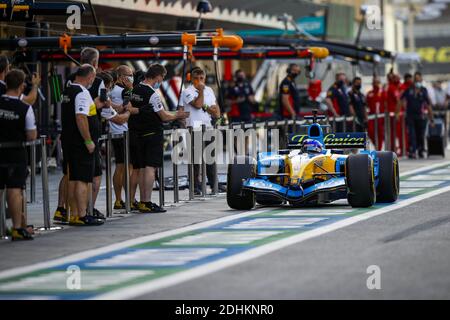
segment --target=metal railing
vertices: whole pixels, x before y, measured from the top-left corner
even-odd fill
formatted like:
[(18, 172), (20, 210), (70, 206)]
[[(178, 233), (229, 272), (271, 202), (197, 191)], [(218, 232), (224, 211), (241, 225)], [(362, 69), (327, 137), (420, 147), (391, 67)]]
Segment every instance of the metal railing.
[[(403, 113), (398, 117), (393, 113), (386, 112), (382, 114), (372, 114), (368, 116), (369, 125), (373, 127), (372, 138), (373, 147), (377, 150), (386, 150), (396, 151), (401, 150), (403, 157), (407, 155), (406, 145), (407, 139), (406, 117)], [(35, 141), (24, 143), (0, 143), (0, 148), (5, 148), (29, 146), (30, 150), (31, 169), (30, 184), (30, 202), (34, 203), (36, 199), (36, 148), (40, 145), (42, 156), (41, 175), (43, 198), (42, 202), (44, 226), (41, 230), (55, 230), (50, 221), (50, 208), (48, 184), (46, 137), (44, 136)], [(106, 214), (109, 219), (113, 215), (112, 196), (113, 191), (112, 180), (112, 139), (123, 139), (124, 145), (124, 161), (125, 179), (124, 183), (125, 199), (125, 213), (131, 213), (130, 184), (130, 141), (128, 131), (121, 134), (106, 134), (100, 138), (106, 142)], [(302, 126), (308, 122), (304, 120), (293, 119), (291, 120), (269, 120), (259, 122), (230, 124), (226, 126), (214, 126), (213, 128), (222, 131), (232, 129), (281, 129), (285, 132), (298, 133)], [(194, 140), (195, 134), (203, 134), (212, 129), (203, 125), (200, 129), (194, 129), (188, 126), (187, 133), (190, 139), (190, 153), (191, 157), (187, 165), (188, 181), (188, 198), (182, 201), (191, 201), (195, 199), (194, 155), (195, 151)], [(333, 132), (339, 123), (342, 131), (356, 131), (356, 117), (330, 117), (326, 120)], [(173, 204), (181, 202), (179, 183), (179, 164), (172, 162)], [(165, 200), (165, 174), (163, 165), (158, 171), (159, 193), (159, 204), (162, 208), (167, 204)], [(0, 238), (6, 237), (5, 206), (5, 191), (0, 198)], [(206, 163), (202, 156), (200, 157), (201, 183), (201, 200), (207, 197), (206, 171)], [(219, 178), (216, 170), (216, 178), (212, 187), (211, 197), (218, 194)], [(206, 147), (205, 141), (201, 138), (201, 156), (203, 155)], [(449, 111), (436, 112), (448, 120)], [(165, 136), (171, 136), (177, 129), (164, 131)], [(383, 130), (384, 144), (379, 140), (380, 130)], [(399, 125), (401, 129), (400, 138), (397, 133)], [(446, 119), (445, 125), (447, 133), (448, 124)], [(267, 142), (268, 147), (272, 144)]]
[[(31, 162), (30, 165), (31, 170), (30, 177), (30, 186), (31, 202), (35, 202), (36, 182), (36, 147), (41, 146), (41, 166), (42, 198), (43, 220), (44, 226), (36, 229), (43, 231), (50, 231), (62, 229), (62, 227), (55, 227), (51, 225), (48, 180), (47, 153), (46, 136), (41, 136), (39, 139), (28, 142), (12, 142), (0, 143), (0, 149), (30, 147)], [(7, 239), (6, 214), (6, 188), (2, 193), (0, 197), (0, 239)], [(24, 186), (23, 195), (23, 213), (26, 218), (27, 216), (27, 203), (26, 186)]]
[(130, 184), (130, 173), (129, 166), (130, 168), (129, 143), (129, 134), (126, 130), (123, 134), (114, 134), (110, 133), (101, 136), (100, 140), (105, 141), (106, 143), (106, 199), (107, 204), (106, 209), (107, 216), (108, 218), (112, 217), (113, 213), (112, 198), (112, 155), (112, 140), (116, 140), (123, 139), (124, 147), (124, 159), (125, 181), (124, 185), (125, 197), (125, 213), (131, 213)]

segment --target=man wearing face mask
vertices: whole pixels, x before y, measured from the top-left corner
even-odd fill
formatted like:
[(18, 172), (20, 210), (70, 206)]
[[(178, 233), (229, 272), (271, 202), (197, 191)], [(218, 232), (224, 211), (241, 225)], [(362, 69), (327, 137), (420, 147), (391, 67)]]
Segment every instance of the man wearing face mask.
[(171, 113), (165, 110), (158, 91), (167, 73), (165, 67), (160, 64), (152, 64), (147, 71), (145, 75), (145, 79), (139, 84), (132, 89), (131, 100), (132, 107), (129, 108), (131, 115), (128, 123), (129, 127), (130, 135), (135, 137), (130, 149), (133, 167), (133, 171), (138, 170), (139, 179), (140, 201), (138, 205), (139, 212), (144, 213), (160, 213), (167, 211), (156, 204), (151, 202), (151, 196), (155, 179), (156, 169), (163, 165), (163, 143), (164, 139), (163, 130), (163, 122), (167, 122), (186, 119), (189, 114), (179, 109), (176, 114)]
[(352, 82), (352, 88), (349, 93), (350, 101), (355, 113), (356, 117), (356, 132), (365, 132), (367, 129), (368, 118), (367, 111), (366, 97), (364, 95), (361, 91), (362, 85), (362, 79), (359, 77), (355, 77)]
[(287, 70), (287, 76), (283, 80), (280, 85), (279, 90), (279, 103), (280, 107), (279, 114), (281, 119), (291, 118), (295, 118), (300, 110), (300, 98), (295, 81), (295, 79), (301, 74), (300, 66), (296, 64), (290, 64)]
[(372, 89), (367, 94), (367, 105), (369, 109), (369, 114), (371, 115), (378, 114), (377, 129), (378, 135), (378, 145), (376, 145), (375, 131), (375, 119), (368, 122), (368, 128), (369, 136), (373, 143), (377, 148), (378, 152), (382, 150), (384, 139), (384, 122), (383, 115), (385, 110), (386, 98), (385, 93), (382, 88), (380, 79), (374, 75), (372, 85)]
[(244, 71), (239, 69), (235, 73), (235, 82), (234, 86), (230, 87), (228, 96), (231, 101), (231, 111), (228, 115), (232, 122), (242, 122), (249, 123), (252, 119), (251, 115), (253, 107), (256, 102), (254, 97), (254, 93), (253, 89), (250, 84), (247, 80)]
[[(131, 107), (130, 100), (131, 92), (133, 88), (134, 78), (132, 69), (124, 64), (116, 68), (117, 80), (113, 89), (111, 92), (111, 99), (113, 108), (120, 114), (129, 114), (128, 108)], [(114, 210), (125, 209), (125, 204), (121, 197), (122, 189), (125, 181), (124, 152), (124, 144), (123, 139), (113, 139), (112, 143), (115, 155), (116, 167), (113, 177), (113, 183), (116, 196), (116, 200), (114, 204)], [(116, 123), (110, 120), (110, 132), (113, 134), (121, 134), (128, 131), (128, 118), (127, 121), (123, 123)]]
[[(406, 123), (408, 128), (409, 146), (409, 158), (417, 159), (417, 151), (420, 158), (424, 158), (424, 139), (426, 123), (426, 110), (430, 123), (433, 127), (434, 122), (431, 104), (427, 89), (423, 85), (422, 80), (422, 76), (420, 72), (416, 72), (414, 75), (414, 85), (404, 92), (401, 98), (402, 103), (406, 111)], [(399, 103), (396, 114), (398, 116), (401, 106)]]
[[(354, 110), (350, 103), (350, 99), (346, 87), (347, 79), (345, 73), (336, 73), (336, 81), (327, 92), (326, 102), (329, 110), (328, 115), (333, 117), (346, 116), (348, 117), (354, 115)], [(336, 122), (336, 132), (343, 132), (343, 122)]]

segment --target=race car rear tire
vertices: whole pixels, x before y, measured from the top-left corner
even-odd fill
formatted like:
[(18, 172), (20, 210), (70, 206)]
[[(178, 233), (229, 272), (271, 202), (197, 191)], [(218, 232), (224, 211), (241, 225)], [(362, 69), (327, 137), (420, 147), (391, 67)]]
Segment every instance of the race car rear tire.
[(399, 166), (398, 159), (396, 154), (392, 152), (377, 152), (377, 156), (379, 160), (379, 179), (378, 185), (376, 189), (377, 195), (376, 199), (378, 203), (390, 203), (394, 202), (398, 199), (399, 191)]
[(372, 206), (375, 202), (376, 195), (375, 192), (375, 184), (373, 172), (373, 160), (368, 154), (358, 154), (356, 155), (351, 155), (347, 158), (346, 163), (347, 196), (348, 201), (351, 206), (355, 208), (366, 208)]
[(260, 196), (256, 196), (256, 203), (257, 203), (264, 206), (278, 206), (282, 204), (283, 202), (283, 201), (276, 198), (267, 198), (265, 195), (264, 197)]
[(248, 210), (252, 209), (255, 205), (255, 197), (253, 192), (242, 190), (242, 186), (243, 180), (250, 178), (255, 176), (256, 169), (252, 157), (241, 156), (237, 156), (233, 164), (228, 164), (227, 183), (227, 202), (229, 206), (233, 209), (240, 210)]

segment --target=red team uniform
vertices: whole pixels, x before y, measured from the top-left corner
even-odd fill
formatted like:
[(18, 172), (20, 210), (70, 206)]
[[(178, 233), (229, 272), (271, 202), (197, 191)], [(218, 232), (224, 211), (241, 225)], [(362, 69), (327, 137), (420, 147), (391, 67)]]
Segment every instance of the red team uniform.
[[(399, 79), (394, 76), (393, 80), (389, 82), (386, 94), (387, 111), (391, 114), (396, 112), (397, 106), (400, 99), (400, 86)], [(393, 133), (394, 127), (394, 117), (389, 116), (391, 135), (391, 142), (390, 140), (391, 151), (397, 152), (396, 147), (400, 145), (401, 135), (401, 127), (398, 122), (395, 129), (397, 131)], [(400, 139), (399, 141), (397, 133), (400, 132)]]
[[(405, 82), (400, 85), (400, 96), (402, 96), (405, 91), (410, 88), (413, 83), (412, 81), (407, 81), (409, 82)], [(406, 111), (403, 105), (401, 105), (399, 120), (399, 124), (404, 123), (405, 118), (406, 114)], [(400, 133), (397, 132), (397, 134), (400, 138), (400, 155), (403, 155), (403, 147), (402, 130), (402, 126), (400, 125), (398, 129), (399, 131), (400, 129)], [(409, 149), (408, 138), (408, 129), (405, 123), (405, 138), (406, 136), (405, 143), (405, 148), (404, 148), (407, 152)]]
[[(366, 97), (367, 105), (369, 109), (369, 115), (378, 114), (379, 118), (377, 124), (378, 122), (378, 146), (377, 150), (381, 150), (384, 140), (384, 116), (386, 96), (385, 92), (381, 88), (377, 87), (379, 88), (374, 88), (368, 92)], [(376, 140), (375, 137), (375, 120), (369, 120), (368, 125), (368, 129), (369, 137), (375, 145)]]

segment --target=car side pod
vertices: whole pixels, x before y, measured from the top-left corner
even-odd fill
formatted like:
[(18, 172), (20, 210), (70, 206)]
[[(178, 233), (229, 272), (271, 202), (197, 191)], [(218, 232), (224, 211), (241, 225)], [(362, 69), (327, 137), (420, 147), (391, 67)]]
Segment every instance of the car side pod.
[(376, 199), (377, 203), (393, 203), (398, 199), (400, 187), (399, 172), (399, 162), (397, 156), (394, 152), (386, 151), (388, 152), (376, 152), (379, 164), (378, 169), (378, 184), (376, 190)]
[(373, 159), (367, 154), (357, 154), (351, 155), (346, 159), (346, 169), (347, 191), (347, 198), (350, 205), (355, 208), (364, 208), (371, 207), (375, 202), (376, 196), (375, 187), (374, 170)]
[(230, 208), (238, 210), (249, 210), (255, 207), (255, 196), (253, 192), (242, 189), (242, 185), (245, 180), (256, 176), (256, 161), (252, 157), (244, 156), (237, 156), (232, 164), (228, 164), (227, 181), (227, 202)]

